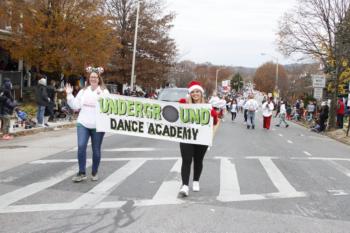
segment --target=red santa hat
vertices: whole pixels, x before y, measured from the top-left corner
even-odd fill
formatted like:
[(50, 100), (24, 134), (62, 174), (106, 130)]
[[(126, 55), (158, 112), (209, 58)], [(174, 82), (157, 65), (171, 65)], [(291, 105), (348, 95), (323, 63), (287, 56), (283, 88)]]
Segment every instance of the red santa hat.
[(190, 94), (193, 90), (195, 90), (196, 89), (202, 91), (200, 92), (204, 93), (204, 89), (202, 87), (200, 82), (196, 81), (191, 81), (188, 85), (188, 90)]

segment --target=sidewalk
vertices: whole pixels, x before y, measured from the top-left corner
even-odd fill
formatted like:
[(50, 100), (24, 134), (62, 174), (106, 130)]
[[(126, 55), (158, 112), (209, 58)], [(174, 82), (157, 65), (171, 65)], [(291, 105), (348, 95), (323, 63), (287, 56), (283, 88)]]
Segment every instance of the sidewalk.
[[(76, 121), (58, 121), (56, 122), (49, 122), (48, 125), (50, 126), (46, 127), (36, 127), (29, 129), (25, 129), (25, 128), (20, 126), (13, 129), (13, 130), (11, 133), (11, 135), (16, 136), (14, 137), (23, 136), (34, 134), (36, 134), (40, 132), (44, 132), (57, 130), (63, 128), (71, 128), (75, 126), (76, 126)], [(2, 134), (0, 131), (0, 136), (1, 138)], [(4, 141), (6, 140), (1, 140)]]

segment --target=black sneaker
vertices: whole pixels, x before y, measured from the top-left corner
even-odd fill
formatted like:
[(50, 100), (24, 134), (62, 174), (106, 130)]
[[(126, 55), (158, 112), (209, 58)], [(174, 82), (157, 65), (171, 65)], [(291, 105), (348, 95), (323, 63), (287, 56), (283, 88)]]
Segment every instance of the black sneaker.
[(290, 125), (286, 125), (286, 128), (290, 127), (288, 126)]
[(73, 182), (77, 183), (83, 181), (87, 179), (87, 177), (85, 173), (78, 172), (72, 179)]
[(253, 124), (252, 129), (255, 129), (255, 126)]
[(247, 125), (247, 129), (250, 129), (250, 127), (251, 126)]

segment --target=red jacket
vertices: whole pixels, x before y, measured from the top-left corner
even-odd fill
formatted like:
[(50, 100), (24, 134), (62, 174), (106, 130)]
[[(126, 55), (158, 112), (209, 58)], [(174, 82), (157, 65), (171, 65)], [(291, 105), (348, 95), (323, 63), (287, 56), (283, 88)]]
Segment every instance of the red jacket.
[[(212, 108), (211, 111), (211, 115), (213, 118), (213, 123), (215, 126), (218, 122), (218, 115), (216, 111)], [(185, 98), (181, 98), (179, 101), (179, 103), (183, 103), (183, 104), (187, 103), (187, 100)]]
[(344, 115), (345, 113), (345, 105), (342, 101), (338, 100), (338, 104), (337, 113), (339, 115)]

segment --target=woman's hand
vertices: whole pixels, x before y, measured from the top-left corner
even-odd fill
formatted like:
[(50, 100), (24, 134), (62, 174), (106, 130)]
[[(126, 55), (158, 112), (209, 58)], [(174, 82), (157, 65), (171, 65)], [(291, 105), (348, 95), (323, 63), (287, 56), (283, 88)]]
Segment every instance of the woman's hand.
[(68, 82), (65, 87), (65, 90), (67, 95), (72, 94), (73, 90), (73, 88)]

